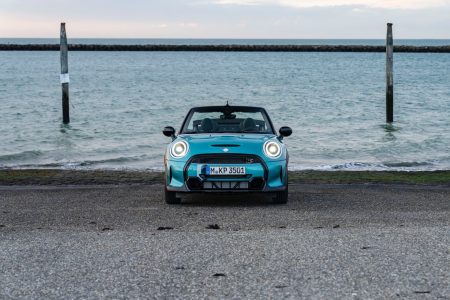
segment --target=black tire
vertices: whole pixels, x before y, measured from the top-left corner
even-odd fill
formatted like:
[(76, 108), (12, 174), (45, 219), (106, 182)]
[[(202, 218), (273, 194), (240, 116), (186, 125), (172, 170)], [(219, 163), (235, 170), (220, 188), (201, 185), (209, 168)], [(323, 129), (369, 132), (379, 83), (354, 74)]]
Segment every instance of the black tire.
[(280, 192), (276, 192), (275, 198), (273, 200), (274, 204), (286, 204), (288, 201), (288, 187), (287, 185), (285, 190)]
[(178, 205), (181, 204), (181, 198), (177, 198), (176, 196), (176, 192), (168, 191), (166, 188), (165, 190), (165, 202), (168, 204), (174, 205)]

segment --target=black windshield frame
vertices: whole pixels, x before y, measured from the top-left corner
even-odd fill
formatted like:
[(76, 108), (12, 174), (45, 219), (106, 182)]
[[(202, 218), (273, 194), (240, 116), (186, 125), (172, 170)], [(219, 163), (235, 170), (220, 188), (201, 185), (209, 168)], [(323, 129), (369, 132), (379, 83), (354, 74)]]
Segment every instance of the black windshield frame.
[[(267, 121), (268, 129), (269, 132), (261, 133), (254, 133), (257, 134), (275, 134), (274, 127), (270, 118), (268, 114), (265, 109), (261, 107), (241, 106), (231, 106), (227, 105), (223, 106), (213, 106), (195, 107), (190, 109), (183, 122), (181, 127), (180, 134), (200, 134), (187, 131), (187, 129), (189, 122), (195, 112), (201, 112), (199, 113), (216, 112), (229, 113), (238, 112), (248, 112), (253, 113), (260, 112)], [(247, 132), (243, 132), (240, 134), (247, 134)], [(236, 135), (241, 133), (235, 132)]]

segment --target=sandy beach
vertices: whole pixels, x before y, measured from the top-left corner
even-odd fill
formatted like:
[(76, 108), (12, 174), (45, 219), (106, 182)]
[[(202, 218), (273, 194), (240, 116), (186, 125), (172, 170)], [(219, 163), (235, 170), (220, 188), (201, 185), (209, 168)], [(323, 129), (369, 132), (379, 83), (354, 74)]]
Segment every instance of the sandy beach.
[[(369, 183), (345, 184), (297, 183), (303, 179), (292, 177), (288, 205), (273, 205), (269, 198), (256, 195), (240, 197), (210, 195), (186, 198), (182, 206), (169, 206), (164, 203), (161, 174), (149, 173), (138, 175), (131, 172), (116, 173), (106, 172), (49, 172), (47, 178), (35, 171), (15, 171), (15, 183), (11, 171), (7, 182), (5, 172), (1, 171), (0, 204), (0, 246), (2, 271), (0, 275), (0, 298), (96, 298), (100, 297), (129, 298), (177, 298), (181, 296), (186, 299), (213, 298), (362, 298), (449, 298), (450, 264), (450, 186), (443, 184), (425, 185)], [(25, 180), (30, 172), (34, 172), (35, 181)], [(310, 174), (311, 181), (318, 174)]]

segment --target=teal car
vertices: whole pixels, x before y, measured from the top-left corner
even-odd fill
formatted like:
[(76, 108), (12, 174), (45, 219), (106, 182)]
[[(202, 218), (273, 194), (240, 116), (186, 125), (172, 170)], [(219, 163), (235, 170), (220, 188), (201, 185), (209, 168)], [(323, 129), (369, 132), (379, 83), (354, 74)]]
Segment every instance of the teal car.
[(228, 104), (224, 106), (208, 106), (191, 108), (184, 120), (178, 135), (175, 134), (175, 129), (169, 126), (164, 128), (163, 134), (172, 138), (172, 142), (168, 145), (165, 155), (165, 201), (169, 204), (180, 204), (182, 193), (197, 193), (218, 192), (238, 193), (250, 192), (273, 193), (275, 203), (282, 204), (288, 202), (288, 152), (282, 138), (292, 135), (292, 129), (288, 127), (281, 127), (277, 136), (270, 118), (264, 108), (244, 106), (232, 106)]

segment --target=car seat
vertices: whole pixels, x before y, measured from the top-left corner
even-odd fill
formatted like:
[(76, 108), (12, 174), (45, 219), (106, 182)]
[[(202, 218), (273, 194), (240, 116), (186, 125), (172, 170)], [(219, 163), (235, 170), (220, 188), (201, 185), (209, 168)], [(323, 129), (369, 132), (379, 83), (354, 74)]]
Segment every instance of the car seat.
[(202, 120), (201, 124), (201, 128), (202, 132), (206, 132), (208, 133), (213, 131), (214, 127), (213, 121), (210, 118), (206, 118)]
[(243, 121), (242, 126), (242, 130), (245, 131), (253, 132), (257, 132), (258, 130), (255, 120), (252, 118), (247, 118)]

